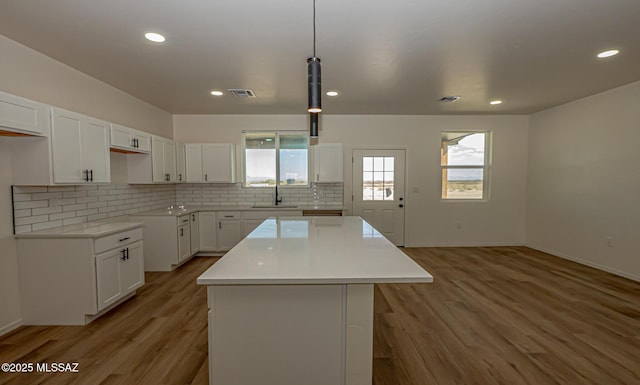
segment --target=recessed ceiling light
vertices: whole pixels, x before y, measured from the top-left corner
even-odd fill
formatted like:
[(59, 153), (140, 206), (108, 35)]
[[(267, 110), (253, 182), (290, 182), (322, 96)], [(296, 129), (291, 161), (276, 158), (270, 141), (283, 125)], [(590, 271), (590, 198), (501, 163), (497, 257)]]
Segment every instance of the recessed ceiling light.
[(212, 94), (210, 95), (218, 96), (222, 96), (223, 94), (223, 92), (218, 90), (214, 90), (210, 92)]
[(329, 91), (325, 93), (327, 94), (325, 95), (332, 97), (338, 96), (340, 94), (336, 91)]
[(606, 58), (617, 55), (619, 52), (619, 50), (615, 50), (609, 50), (598, 53), (597, 56), (599, 58)]
[(503, 101), (501, 100), (494, 100), (489, 102), (491, 103), (489, 104), (494, 105), (498, 105), (503, 103)]
[(161, 43), (166, 41), (165, 37), (157, 33), (149, 32), (145, 34), (145, 38), (153, 42)]

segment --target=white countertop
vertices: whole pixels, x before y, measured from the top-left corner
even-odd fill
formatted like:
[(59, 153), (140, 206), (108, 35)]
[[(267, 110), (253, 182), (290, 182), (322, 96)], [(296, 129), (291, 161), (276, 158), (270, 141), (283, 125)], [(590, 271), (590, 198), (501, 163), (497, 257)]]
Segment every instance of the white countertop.
[(172, 208), (151, 210), (134, 214), (130, 214), (130, 216), (178, 216), (190, 214), (194, 212), (205, 211), (270, 211), (274, 210), (281, 211), (292, 211), (315, 210), (343, 210), (344, 206), (324, 206), (300, 205), (293, 207), (289, 207), (286, 205), (278, 207), (265, 205), (264, 207), (244, 206), (173, 206)]
[(197, 279), (198, 284), (209, 285), (252, 284), (325, 284), (433, 282), (433, 277), (415, 262), (401, 251), (360, 217), (285, 217), (281, 218), (269, 218)]
[(96, 238), (131, 229), (141, 227), (144, 223), (134, 222), (89, 222), (84, 223), (58, 227), (30, 232), (16, 234), (15, 238)]

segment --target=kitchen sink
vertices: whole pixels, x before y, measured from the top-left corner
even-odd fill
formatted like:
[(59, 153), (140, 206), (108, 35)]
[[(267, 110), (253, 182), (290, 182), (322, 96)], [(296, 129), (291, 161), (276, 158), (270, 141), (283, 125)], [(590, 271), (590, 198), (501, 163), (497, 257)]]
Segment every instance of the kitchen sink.
[(287, 208), (297, 208), (297, 205), (253, 205), (252, 208), (266, 208), (270, 209)]

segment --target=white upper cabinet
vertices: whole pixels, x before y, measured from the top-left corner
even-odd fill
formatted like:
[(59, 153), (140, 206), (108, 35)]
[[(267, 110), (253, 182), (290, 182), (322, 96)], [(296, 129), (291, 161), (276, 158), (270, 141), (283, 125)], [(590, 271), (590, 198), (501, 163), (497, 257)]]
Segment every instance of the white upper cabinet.
[(232, 144), (186, 144), (186, 151), (187, 182), (222, 183), (235, 183), (235, 146)]
[(108, 147), (108, 123), (79, 114), (56, 108), (52, 108), (52, 132), (51, 139), (53, 163), (53, 183), (110, 183), (110, 161)]
[(0, 92), (0, 135), (16, 136), (25, 135), (47, 136), (49, 132), (49, 107), (43, 104), (2, 92)]
[(314, 157), (314, 171), (312, 181), (319, 182), (343, 182), (343, 144), (335, 144), (323, 143), (312, 146)]
[(186, 145), (183, 143), (175, 142), (176, 150), (176, 181), (180, 183), (186, 182)]
[(151, 149), (151, 135), (137, 130), (115, 124), (111, 124), (110, 135), (111, 139), (110, 144), (112, 151), (127, 153), (150, 153)]
[(51, 108), (50, 125), (50, 135), (46, 137), (27, 137), (20, 139), (12, 149), (13, 184), (18, 185), (44, 185), (65, 184), (110, 183), (110, 160), (108, 144), (108, 123), (79, 114), (56, 108)]
[(140, 183), (144, 184), (151, 183), (177, 183), (176, 162), (176, 143), (172, 140), (157, 136), (152, 136), (151, 155), (137, 154), (131, 154), (127, 155), (128, 183), (135, 184)]

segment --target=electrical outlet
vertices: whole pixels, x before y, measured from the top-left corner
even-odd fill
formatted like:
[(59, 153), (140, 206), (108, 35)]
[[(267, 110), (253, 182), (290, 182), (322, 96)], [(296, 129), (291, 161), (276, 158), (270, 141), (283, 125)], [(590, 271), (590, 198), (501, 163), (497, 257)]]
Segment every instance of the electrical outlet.
[(613, 247), (613, 237), (609, 236), (607, 236), (606, 239), (606, 246), (609, 247)]

